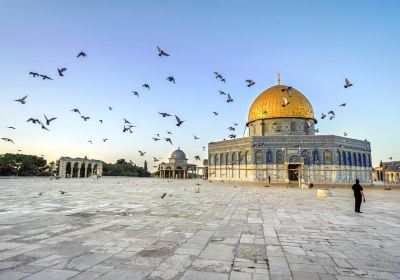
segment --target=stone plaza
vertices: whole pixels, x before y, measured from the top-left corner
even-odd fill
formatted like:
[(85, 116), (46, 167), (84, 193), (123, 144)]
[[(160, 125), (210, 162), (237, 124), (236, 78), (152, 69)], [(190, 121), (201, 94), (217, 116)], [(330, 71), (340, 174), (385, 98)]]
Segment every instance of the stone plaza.
[(206, 280), (331, 279), (351, 280), (356, 279), (400, 279), (400, 189), (385, 190), (381, 187), (366, 187), (366, 203), (362, 205), (362, 214), (354, 214), (354, 198), (350, 187), (330, 188), (330, 196), (316, 197), (317, 189), (301, 189), (288, 186), (276, 186), (252, 185), (248, 183), (210, 182), (198, 179), (190, 180), (179, 180), (104, 177), (100, 179), (74, 179), (22, 178), (0, 179), (0, 279), (165, 279)]

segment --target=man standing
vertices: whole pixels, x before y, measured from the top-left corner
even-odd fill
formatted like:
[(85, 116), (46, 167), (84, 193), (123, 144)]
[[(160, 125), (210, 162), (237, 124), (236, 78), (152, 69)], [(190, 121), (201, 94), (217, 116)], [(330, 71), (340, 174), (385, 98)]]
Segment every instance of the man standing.
[(359, 184), (359, 180), (357, 179), (356, 178), (356, 183), (352, 186), (353, 192), (354, 190), (355, 204), (355, 212), (358, 213), (362, 213), (360, 210), (361, 203), (362, 201), (363, 196), (365, 202), (365, 197), (364, 195), (362, 186)]
[(268, 182), (270, 185), (271, 181), (271, 178), (269, 174), (268, 178)]

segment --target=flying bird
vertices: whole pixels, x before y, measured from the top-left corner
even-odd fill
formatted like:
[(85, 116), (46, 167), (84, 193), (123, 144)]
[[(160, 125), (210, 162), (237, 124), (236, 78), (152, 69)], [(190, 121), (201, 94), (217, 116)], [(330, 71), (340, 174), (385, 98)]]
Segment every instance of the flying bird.
[(330, 119), (331, 120), (335, 118), (335, 116), (334, 115), (330, 116), (329, 120)]
[(225, 78), (222, 78), (221, 81), (222, 82), (226, 83), (226, 82)]
[(89, 119), (91, 118), (88, 116), (81, 116), (81, 117), (85, 122)]
[(157, 45), (158, 55), (159, 57), (164, 56), (171, 56), (163, 50), (158, 46)]
[(184, 121), (185, 120), (181, 120), (178, 116), (175, 115), (176, 120), (177, 122), (176, 126), (179, 126), (177, 127), (181, 126), (181, 125)]
[(220, 114), (217, 112), (213, 112), (214, 116), (218, 116)]
[(236, 135), (235, 134), (231, 134), (230, 133), (229, 138), (234, 139), (236, 138)]
[(205, 151), (205, 146), (202, 146), (203, 151)]
[(159, 113), (163, 118), (171, 116), (171, 115), (167, 113), (159, 112)]
[(6, 142), (12, 142), (10, 143), (14, 144), (14, 141), (13, 140), (9, 138), (4, 137), (0, 139), (4, 140)]
[(139, 150), (138, 153), (139, 151), (140, 156), (145, 156), (143, 155), (147, 152), (143, 152)]
[(41, 128), (44, 130), (50, 131), (47, 127), (43, 126), (45, 125), (41, 123)]
[(100, 119), (99, 121), (102, 125), (103, 122), (104, 121)]
[(202, 160), (199, 158), (201, 157), (197, 155), (193, 157), (196, 159), (194, 160)]
[(22, 104), (26, 104), (26, 98), (29, 96), (27, 95), (22, 98), (15, 100), (13, 101), (20, 102)]
[(228, 130), (233, 131), (235, 131), (235, 128), (233, 127), (228, 127)]
[(324, 119), (326, 116), (324, 113), (321, 113), (321, 119)]
[(124, 123), (129, 124), (131, 124), (130, 121), (126, 120), (128, 119), (123, 118), (124, 122)]
[(41, 75), (41, 74), (38, 76), (42, 77), (43, 80), (47, 80), (45, 79), (49, 80), (53, 80), (53, 79), (46, 75)]
[(247, 87), (250, 87), (254, 85), (255, 83), (253, 80), (249, 79), (247, 81), (246, 79)]
[(79, 110), (77, 109), (72, 109), (71, 111), (76, 113), (81, 114)]
[(214, 72), (216, 80), (217, 79), (222, 79), (223, 78), (221, 74), (217, 72)]
[(288, 102), (287, 98), (283, 97), (283, 102), (282, 107), (285, 107), (291, 103), (289, 102)]
[(196, 140), (201, 139), (195, 135), (194, 136), (194, 140)]
[(87, 54), (85, 52), (81, 51), (77, 56), (77, 58), (82, 57), (87, 57)]
[(68, 192), (64, 191), (59, 191), (59, 193), (62, 195)]
[(172, 135), (172, 132), (171, 131), (167, 131), (167, 134)]
[(154, 137), (153, 137), (152, 139), (155, 141), (158, 141), (162, 139)]
[(346, 106), (346, 103), (342, 103), (341, 105), (338, 105), (343, 107)]
[(163, 200), (164, 198), (165, 197), (167, 193), (163, 193), (161, 197)]
[(236, 126), (238, 126), (238, 124), (236, 123), (232, 123)]
[(30, 118), (26, 121), (29, 122), (31, 122), (35, 124), (41, 124), (41, 121), (38, 119)]
[(36, 72), (29, 72), (29, 75), (32, 75), (33, 77), (37, 77), (40, 75)]
[(228, 103), (235, 101), (231, 98), (231, 97), (229, 93), (226, 101)]
[(93, 144), (92, 140), (88, 140), (89, 143), (92, 144)]
[(156, 162), (160, 160), (155, 157), (153, 157), (154, 162)]
[(219, 91), (220, 95), (228, 95), (223, 91)]
[(12, 126), (6, 128), (13, 129), (15, 130), (16, 128)]
[(173, 144), (171, 138), (163, 138), (167, 141), (165, 142), (169, 142), (172, 146)]
[(64, 72), (68, 69), (64, 67), (64, 68), (59, 69), (61, 68), (57, 68), (59, 76), (64, 76), (63, 72)]
[(46, 121), (46, 125), (48, 125), (49, 126), (51, 122), (57, 119), (57, 117), (55, 117), (48, 119), (46, 115), (44, 115)]
[(138, 97), (139, 99), (139, 93), (137, 91), (133, 91), (131, 92), (135, 94), (134, 95)]
[(175, 78), (173, 76), (169, 76), (165, 79), (167, 80), (174, 83), (175, 85)]
[(330, 114), (334, 116), (335, 116), (335, 115), (334, 111), (329, 111), (328, 114)]
[(109, 140), (110, 139), (105, 138), (101, 139), (104, 141), (102, 142), (105, 142)]
[(108, 108), (110, 111), (114, 109), (113, 108), (109, 106), (108, 107)]
[(346, 77), (345, 79), (345, 83), (344, 88), (347, 88), (353, 86), (353, 85)]
[(141, 86), (147, 89), (150, 90), (150, 85), (148, 84), (144, 84)]

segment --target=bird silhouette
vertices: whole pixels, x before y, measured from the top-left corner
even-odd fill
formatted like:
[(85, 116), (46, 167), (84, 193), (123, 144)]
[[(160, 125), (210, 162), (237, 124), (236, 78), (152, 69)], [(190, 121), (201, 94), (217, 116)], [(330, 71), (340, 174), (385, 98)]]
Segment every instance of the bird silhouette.
[(148, 84), (144, 84), (141, 86), (147, 89), (150, 90), (150, 85)]
[(42, 74), (38, 75), (44, 80), (53, 80), (53, 79), (46, 75), (40, 75)]
[(345, 79), (345, 83), (344, 88), (347, 88), (353, 86), (353, 85), (346, 77)]
[(105, 142), (109, 140), (110, 139), (105, 138), (101, 139), (104, 141), (102, 142)]
[(282, 108), (283, 107), (285, 107), (291, 103), (286, 99), (288, 98), (283, 97), (282, 101), (283, 100)]
[(346, 103), (341, 103), (343, 104), (338, 105), (343, 107), (346, 106)]
[(246, 79), (247, 87), (250, 87), (254, 85), (255, 83), (253, 80), (249, 79), (247, 81)]
[(123, 118), (124, 122), (124, 123), (129, 124), (131, 124), (130, 121), (126, 120), (128, 119)]
[(167, 134), (172, 135), (172, 132), (171, 131), (167, 131)]
[(194, 156), (195, 160), (201, 160), (200, 157), (201, 156), (196, 155)]
[(47, 115), (44, 115), (46, 121), (46, 125), (48, 125), (49, 126), (51, 122), (57, 119), (57, 117), (54, 117), (49, 119), (45, 116)]
[(204, 146), (202, 146), (202, 147), (202, 148), (204, 152), (206, 147)]
[(201, 139), (195, 135), (192, 136), (194, 136), (194, 140), (196, 140)]
[(171, 56), (163, 50), (158, 46), (157, 47), (158, 55), (159, 57), (164, 56)]
[(175, 114), (176, 122), (177, 120), (176, 126), (180, 127), (183, 122), (185, 121), (183, 120), (182, 120), (177, 116)]
[(26, 98), (29, 96), (27, 95), (19, 99), (13, 101), (20, 102), (22, 104), (26, 104)]
[(216, 80), (217, 79), (222, 79), (223, 78), (221, 74), (218, 72), (214, 72)]
[(228, 127), (228, 130), (233, 131), (235, 131), (235, 128), (233, 127)]
[(88, 116), (81, 116), (81, 117), (85, 122), (89, 119), (91, 118)]
[(155, 157), (153, 157), (153, 161), (156, 162), (160, 160)]
[(224, 78), (222, 78), (221, 81), (222, 82), (226, 83), (226, 79)]
[(103, 122), (104, 121), (100, 119), (99, 121), (102, 125)]
[(159, 113), (163, 118), (171, 116), (171, 115), (167, 113), (159, 112)]
[(40, 75), (36, 72), (29, 72), (29, 75), (32, 75), (33, 77), (37, 77)]
[(229, 138), (234, 139), (236, 138), (236, 135), (235, 134), (231, 134), (230, 133)]
[(232, 123), (236, 126), (238, 126), (238, 124), (236, 123)]
[(321, 119), (324, 119), (326, 116), (324, 113), (321, 113)]
[(153, 137), (152, 139), (155, 141), (158, 141), (162, 139), (154, 137)]
[(35, 124), (41, 124), (41, 121), (38, 119), (33, 118), (29, 118), (27, 121), (27, 122), (31, 122)]
[(226, 101), (228, 103), (229, 103), (234, 101), (230, 95), (229, 93)]
[(68, 69), (64, 67), (64, 68), (59, 69), (61, 68), (57, 68), (57, 69), (59, 76), (64, 76), (64, 74), (63, 73)]
[(175, 85), (175, 78), (173, 76), (169, 76), (165, 79), (167, 80), (174, 83)]
[(82, 57), (87, 57), (87, 54), (84, 52), (83, 51), (79, 52), (79, 54), (77, 56), (77, 58)]
[(345, 131), (344, 133), (344, 137), (346, 137), (348, 135)]
[(218, 116), (219, 114), (219, 113), (214, 111), (214, 113), (213, 111), (214, 116)]
[(79, 110), (77, 109), (72, 109), (71, 111), (76, 113), (81, 114)]
[(108, 108), (110, 111), (114, 109), (113, 108), (109, 106), (108, 107)]
[(158, 133), (155, 135), (158, 137), (160, 137), (160, 134)]
[(92, 140), (88, 140), (89, 143), (92, 144), (93, 144)]
[(225, 92), (220, 90), (220, 92), (219, 90), (220, 95), (227, 95)]
[(329, 111), (328, 114), (330, 114), (334, 116), (335, 116), (335, 115), (334, 111)]
[(138, 97), (139, 99), (139, 93), (137, 91), (133, 91), (131, 92), (135, 94), (134, 95)]
[(64, 191), (59, 191), (59, 193), (62, 195), (68, 192)]
[(173, 144), (171, 138), (163, 138), (167, 141), (165, 142), (169, 142), (172, 146)]
[(331, 115), (329, 119), (332, 120), (336, 117), (333, 115), (332, 116)]
[(139, 151), (140, 156), (145, 156), (143, 155), (147, 152), (143, 152), (139, 150), (138, 153)]
[(41, 123), (41, 128), (44, 130), (50, 131), (47, 127), (43, 126), (45, 125)]
[(6, 128), (13, 129), (15, 130), (16, 128), (12, 126), (10, 126)]
[(14, 143), (14, 141), (13, 140), (9, 138), (4, 137), (0, 139), (4, 140), (3, 141), (12, 143), (13, 145)]
[(161, 196), (162, 199), (164, 199), (164, 197), (165, 197), (167, 193), (163, 193)]

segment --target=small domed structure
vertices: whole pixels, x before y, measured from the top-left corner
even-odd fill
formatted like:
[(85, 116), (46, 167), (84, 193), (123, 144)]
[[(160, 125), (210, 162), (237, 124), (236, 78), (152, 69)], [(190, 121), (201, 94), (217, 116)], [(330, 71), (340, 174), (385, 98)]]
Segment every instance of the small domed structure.
[(178, 149), (172, 152), (170, 158), (168, 159), (168, 163), (163, 162), (159, 165), (160, 177), (163, 178), (178, 178), (185, 179), (191, 177), (197, 176), (196, 173), (196, 165), (188, 163), (188, 158), (187, 160), (186, 155), (178, 146)]
[(177, 150), (173, 151), (171, 155), (171, 159), (174, 159), (187, 160), (185, 153), (181, 150), (180, 149), (179, 147)]

